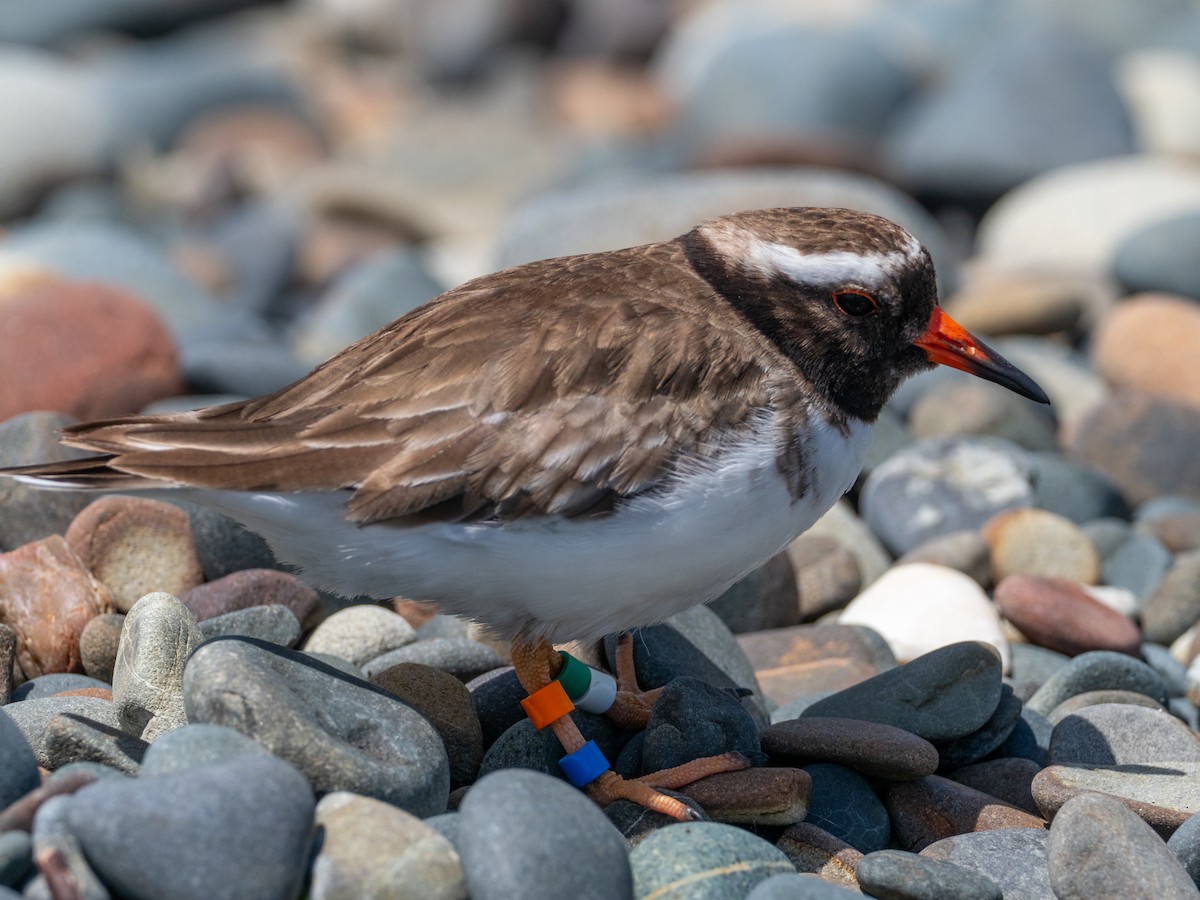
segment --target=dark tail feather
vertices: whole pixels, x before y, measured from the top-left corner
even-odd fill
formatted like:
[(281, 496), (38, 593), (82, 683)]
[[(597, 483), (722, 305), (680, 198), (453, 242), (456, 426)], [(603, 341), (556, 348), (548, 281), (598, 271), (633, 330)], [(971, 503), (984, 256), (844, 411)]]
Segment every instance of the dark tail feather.
[(113, 469), (108, 463), (115, 457), (109, 455), (79, 459), (4, 468), (0, 468), (0, 476), (13, 478), (38, 487), (79, 490), (116, 491), (148, 487), (154, 485), (150, 480)]

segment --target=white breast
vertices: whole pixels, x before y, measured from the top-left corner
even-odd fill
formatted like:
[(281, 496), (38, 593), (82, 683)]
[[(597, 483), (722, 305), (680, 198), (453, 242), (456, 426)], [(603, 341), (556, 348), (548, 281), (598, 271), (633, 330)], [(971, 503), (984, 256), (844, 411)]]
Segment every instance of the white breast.
[(693, 605), (713, 599), (812, 525), (854, 482), (870, 443), (872, 426), (856, 421), (845, 434), (821, 421), (805, 439), (806, 461), (816, 467), (806, 494), (794, 502), (776, 465), (772, 420), (765, 417), (753, 435), (722, 453), (718, 462), (698, 466), (669, 491), (639, 498), (609, 516), (593, 518), (520, 520), (500, 525), (438, 523), (406, 528), (384, 524), (359, 527), (343, 519), (345, 493), (325, 492), (270, 494), (188, 491), (189, 498), (232, 516), (266, 538), (280, 558), (303, 569), (307, 580), (340, 594), (437, 600), (442, 610), (481, 621), (506, 637), (523, 630), (555, 640), (585, 639), (662, 620)]

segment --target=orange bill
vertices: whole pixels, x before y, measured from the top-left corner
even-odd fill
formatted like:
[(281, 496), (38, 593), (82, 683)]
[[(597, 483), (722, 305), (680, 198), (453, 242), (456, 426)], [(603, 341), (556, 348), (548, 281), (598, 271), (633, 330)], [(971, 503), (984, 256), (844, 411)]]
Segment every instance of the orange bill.
[(1000, 385), (1018, 394), (1041, 403), (1050, 402), (1043, 390), (1028, 376), (971, 334), (942, 311), (941, 307), (935, 307), (927, 331), (912, 343), (924, 351), (931, 362), (956, 368)]

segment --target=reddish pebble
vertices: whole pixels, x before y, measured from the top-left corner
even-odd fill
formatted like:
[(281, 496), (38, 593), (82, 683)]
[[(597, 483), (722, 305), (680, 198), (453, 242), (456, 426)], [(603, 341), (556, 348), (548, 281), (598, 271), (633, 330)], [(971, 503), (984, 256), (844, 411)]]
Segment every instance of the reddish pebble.
[(231, 573), (213, 581), (194, 587), (179, 595), (179, 599), (200, 621), (253, 606), (266, 605), (282, 605), (291, 610), (305, 627), (309, 627), (320, 608), (319, 596), (315, 590), (294, 575), (274, 569), (246, 569)]
[(1141, 637), (1135, 624), (1123, 615), (1095, 599), (1077, 582), (1060, 578), (1047, 578), (1025, 575), (1012, 575), (999, 582), (995, 592), (995, 600), (1002, 614), (1033, 643), (1071, 656), (1094, 650), (1110, 650), (1138, 656)]
[(811, 776), (804, 769), (780, 767), (776, 768), (753, 768), (717, 774), (700, 779), (681, 790), (699, 804), (713, 821), (744, 825), (791, 825), (803, 820), (806, 814), (812, 786)]
[(842, 690), (878, 674), (880, 654), (887, 654), (886, 647), (872, 646), (864, 630), (855, 626), (835, 625), (799, 625), (737, 635), (737, 642), (753, 666), (764, 694), (774, 703), (783, 704), (805, 694)]
[(776, 847), (786, 855), (799, 872), (817, 875), (821, 880), (854, 888), (858, 885), (855, 870), (864, 854), (830, 833), (811, 823), (801, 822), (789, 827), (776, 843)]
[(932, 775), (916, 781), (895, 783), (888, 787), (884, 799), (899, 844), (905, 849), (916, 852), (936, 841), (961, 833), (1010, 828), (1046, 828), (1046, 821), (990, 795), (943, 777)]
[(0, 620), (16, 633), (16, 660), (26, 679), (57, 672), (77, 672), (82, 671), (79, 642), (82, 631), (89, 619), (112, 610), (112, 598), (106, 587), (91, 575), (62, 537), (55, 535), (0, 555)]
[(4, 378), (0, 380), (0, 422), (20, 413), (38, 410), (62, 411), (82, 419), (99, 418), (138, 410), (154, 400), (180, 393), (184, 388), (172, 337), (156, 313), (145, 303), (113, 287), (98, 284), (55, 282), (4, 300), (4, 328), (0, 330), (0, 359), (4, 359)]
[(196, 551), (189, 518), (179, 507), (164, 502), (129, 496), (105, 496), (93, 502), (74, 518), (66, 533), (67, 542), (92, 573), (108, 587), (118, 611), (127, 612), (142, 596), (159, 590), (176, 596), (203, 582), (203, 573)]
[(803, 763), (821, 761), (838, 763), (868, 776), (894, 780), (910, 780), (933, 774), (939, 766), (939, 754), (934, 745), (914, 734), (891, 725), (841, 718), (816, 716), (783, 721), (770, 726), (762, 732), (762, 749), (771, 756)]

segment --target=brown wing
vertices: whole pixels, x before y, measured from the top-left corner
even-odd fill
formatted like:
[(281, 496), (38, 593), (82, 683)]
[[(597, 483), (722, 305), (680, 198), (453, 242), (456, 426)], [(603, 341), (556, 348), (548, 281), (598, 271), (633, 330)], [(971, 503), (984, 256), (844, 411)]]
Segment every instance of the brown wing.
[[(531, 514), (580, 515), (657, 486), (682, 452), (745, 418), (766, 400), (765, 373), (743, 328), (718, 326), (682, 303), (684, 292), (698, 290), (689, 271), (664, 244), (659, 253), (609, 254), (527, 266), (465, 285), (354, 345), (288, 388), (262, 398), (188, 414), (142, 417), (76, 426), (65, 438), (71, 445), (114, 455), (107, 463), (113, 470), (186, 485), (239, 490), (353, 489), (350, 516), (363, 523), (416, 514), (508, 518)], [(643, 285), (665, 265), (679, 267), (680, 282), (648, 299)]]

